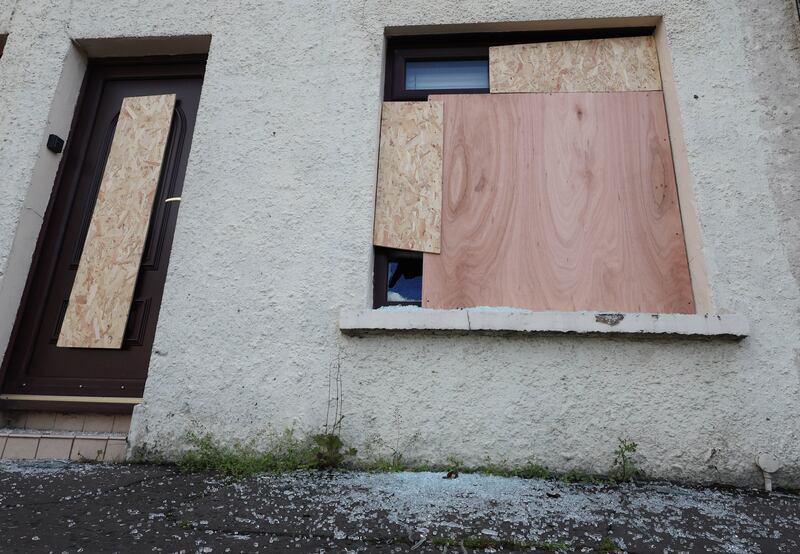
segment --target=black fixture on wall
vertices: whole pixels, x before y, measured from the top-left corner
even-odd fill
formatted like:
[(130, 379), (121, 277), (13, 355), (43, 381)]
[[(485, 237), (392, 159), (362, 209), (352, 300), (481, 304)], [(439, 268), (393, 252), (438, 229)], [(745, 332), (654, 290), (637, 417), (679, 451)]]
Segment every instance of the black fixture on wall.
[(50, 151), (54, 153), (59, 154), (63, 151), (64, 145), (64, 140), (58, 136), (54, 134), (50, 134), (48, 138), (46, 146)]

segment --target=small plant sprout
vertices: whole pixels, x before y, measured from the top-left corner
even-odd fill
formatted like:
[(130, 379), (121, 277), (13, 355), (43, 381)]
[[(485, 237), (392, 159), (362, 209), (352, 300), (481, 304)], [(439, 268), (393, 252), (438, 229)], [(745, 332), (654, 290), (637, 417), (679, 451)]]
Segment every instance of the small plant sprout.
[(323, 432), (312, 436), (313, 445), (312, 454), (316, 469), (334, 469), (342, 467), (346, 457), (355, 456), (357, 452), (355, 448), (344, 449), (344, 444), (340, 437), (344, 415), (343, 410), (343, 393), (341, 369), (341, 354), (339, 353), (334, 364), (329, 368), (328, 379), (328, 397), (325, 422)]
[(557, 552), (565, 551), (568, 547), (568, 543), (560, 542), (540, 541), (530, 542), (513, 539), (509, 539), (489, 537), (481, 535), (476, 537), (475, 535), (461, 538), (451, 537), (434, 537), (431, 542), (436, 546), (452, 547), (456, 549), (456, 552), (462, 551), (466, 551), (466, 549), (496, 551), (496, 549), (518, 551)]
[(341, 369), (341, 353), (338, 353), (335, 362), (329, 367), (328, 376), (328, 397), (326, 407), (325, 423), (323, 429), (323, 435), (340, 435), (344, 416), (343, 409), (343, 391)]
[(629, 439), (618, 438), (618, 445), (614, 453), (615, 454), (613, 465), (614, 476), (621, 482), (630, 481), (639, 476), (640, 472), (633, 457), (637, 450), (637, 444)]
[(344, 445), (340, 437), (336, 434), (327, 433), (315, 435), (312, 438), (314, 445), (312, 452), (314, 462), (313, 466), (318, 469), (334, 469), (342, 467), (346, 457), (355, 456), (357, 452), (355, 448), (351, 448), (344, 450)]
[(615, 552), (619, 549), (616, 544), (611, 537), (607, 536), (600, 541), (596, 549), (601, 552)]

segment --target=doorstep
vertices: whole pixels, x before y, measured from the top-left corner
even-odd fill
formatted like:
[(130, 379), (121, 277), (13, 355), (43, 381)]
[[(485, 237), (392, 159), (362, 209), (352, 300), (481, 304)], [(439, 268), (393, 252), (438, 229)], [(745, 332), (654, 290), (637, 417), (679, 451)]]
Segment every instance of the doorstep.
[(4, 428), (0, 426), (0, 459), (36, 459), (67, 460), (116, 463), (124, 461), (127, 445), (127, 435), (130, 423), (130, 415), (83, 414), (78, 413), (30, 412), (13, 412), (7, 414)]
[(4, 428), (0, 430), (0, 459), (57, 459), (81, 461), (119, 463), (124, 461), (127, 445), (125, 433), (119, 433), (22, 429)]

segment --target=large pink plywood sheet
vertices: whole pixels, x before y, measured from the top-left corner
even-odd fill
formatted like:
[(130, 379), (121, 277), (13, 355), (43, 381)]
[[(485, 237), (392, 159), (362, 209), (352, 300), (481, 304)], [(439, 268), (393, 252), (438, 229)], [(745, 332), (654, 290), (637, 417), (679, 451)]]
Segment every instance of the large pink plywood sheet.
[(574, 311), (579, 310), (694, 313), (694, 308), (663, 100), (661, 92), (628, 92), (620, 93), (594, 93), (443, 95), (430, 98), (444, 103), (445, 126), (441, 254), (424, 256), (423, 306), (431, 308), (503, 306), (540, 310)]

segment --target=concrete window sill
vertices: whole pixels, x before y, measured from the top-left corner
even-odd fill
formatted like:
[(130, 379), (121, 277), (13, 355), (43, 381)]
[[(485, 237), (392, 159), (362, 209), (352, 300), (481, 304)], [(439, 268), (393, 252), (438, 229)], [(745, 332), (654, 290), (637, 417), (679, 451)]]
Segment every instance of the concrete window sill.
[(742, 315), (618, 313), (592, 312), (537, 312), (522, 310), (487, 308), (475, 308), (456, 310), (439, 310), (410, 307), (396, 307), (371, 310), (343, 309), (340, 314), (339, 326), (342, 333), (349, 335), (388, 334), (399, 332), (444, 332), (457, 333), (614, 335), (691, 337), (740, 340), (749, 335), (749, 324)]

